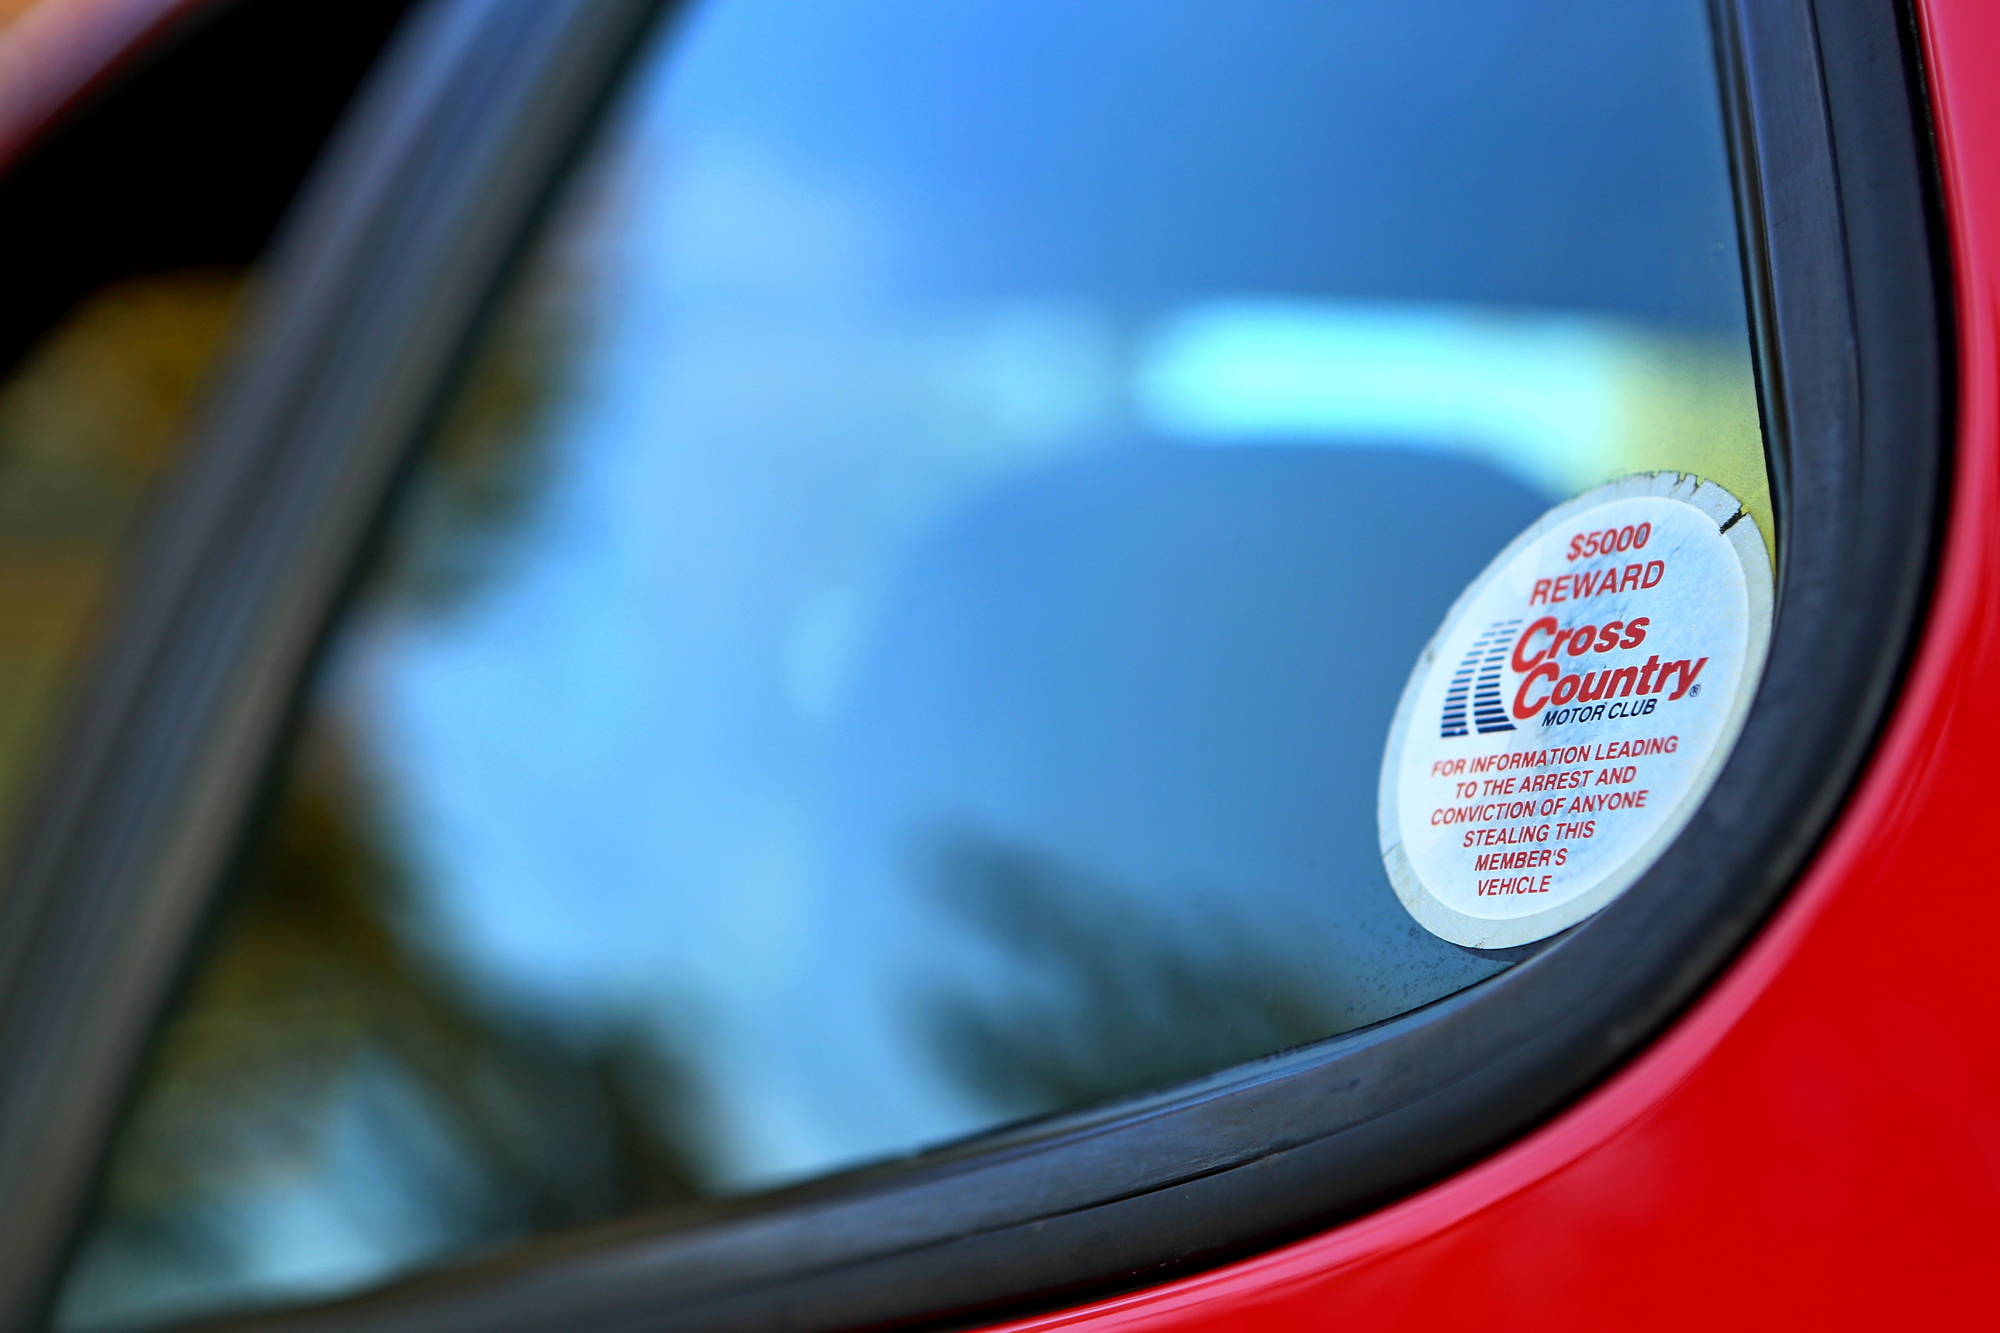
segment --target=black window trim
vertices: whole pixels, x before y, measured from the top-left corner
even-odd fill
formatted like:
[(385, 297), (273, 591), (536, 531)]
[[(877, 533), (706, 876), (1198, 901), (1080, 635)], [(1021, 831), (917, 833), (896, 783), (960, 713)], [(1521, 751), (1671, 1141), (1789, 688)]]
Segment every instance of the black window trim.
[[(1947, 269), (1913, 22), (1898, 0), (1714, 0), (1718, 61), (1741, 212), (1760, 386), (1779, 513), (1779, 603), (1766, 678), (1737, 748), (1687, 830), (1638, 884), (1601, 913), (1503, 975), (1395, 1020), (1163, 1092), (741, 1201), (693, 1206), (551, 1236), (348, 1298), (203, 1323), (273, 1333), (369, 1330), (607, 1333), (631, 1328), (824, 1330), (995, 1317), (1143, 1284), (1320, 1230), (1423, 1187), (1495, 1150), (1570, 1104), (1672, 1022), (1766, 920), (1838, 814), (1882, 725), (1920, 625), (1946, 489), (1951, 396)], [(309, 191), (271, 263), (239, 355), (196, 436), (195, 462), (161, 505), (0, 899), (0, 1236), (0, 1321), (21, 1328), (44, 1318), (106, 1146), (218, 885), (228, 878), (321, 646), (457, 366), (627, 67), (670, 13), (653, 0), (432, 0), (414, 19)]]

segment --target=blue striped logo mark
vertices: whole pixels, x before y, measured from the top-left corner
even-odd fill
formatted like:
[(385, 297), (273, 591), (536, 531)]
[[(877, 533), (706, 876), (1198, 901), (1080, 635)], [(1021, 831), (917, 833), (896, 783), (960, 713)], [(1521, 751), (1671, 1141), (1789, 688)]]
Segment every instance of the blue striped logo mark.
[(1518, 618), (1496, 623), (1483, 633), (1466, 654), (1451, 679), (1444, 701), (1440, 729), (1441, 738), (1469, 735), (1467, 714), (1470, 695), (1471, 725), (1481, 734), (1517, 730), (1508, 716), (1501, 689), (1501, 675), (1513, 634), (1522, 622)]

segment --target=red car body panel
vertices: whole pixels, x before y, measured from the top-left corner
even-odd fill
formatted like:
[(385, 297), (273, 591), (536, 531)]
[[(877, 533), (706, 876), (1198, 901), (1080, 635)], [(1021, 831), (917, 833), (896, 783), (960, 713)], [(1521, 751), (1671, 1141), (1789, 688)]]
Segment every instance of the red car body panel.
[(1836, 831), (1781, 912), (1719, 984), (1648, 1053), (1567, 1113), (1508, 1150), (1406, 1201), (1302, 1243), (1150, 1290), (1006, 1326), (1011, 1329), (1667, 1329), (1818, 1326), (1965, 1327), (2000, 1321), (2000, 947), (2000, 875), (1995, 869), (2000, 783), (2000, 6), (1989, 0), (1930, 0), (1921, 7), (1957, 284), (1961, 377), (1951, 508), (1928, 625), (1893, 720)]
[(210, 4), (213, 0), (40, 0), (0, 32), (0, 163), (12, 158), (188, 15)]

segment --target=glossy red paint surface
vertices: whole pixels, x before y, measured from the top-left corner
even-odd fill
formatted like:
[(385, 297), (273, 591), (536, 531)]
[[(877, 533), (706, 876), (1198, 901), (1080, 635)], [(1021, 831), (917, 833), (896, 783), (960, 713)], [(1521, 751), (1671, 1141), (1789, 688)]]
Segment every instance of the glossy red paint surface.
[(2000, 287), (2000, 2), (1932, 0), (1922, 5), (1958, 284), (1962, 382), (1952, 512), (1933, 614), (1905, 695), (1850, 810), (1776, 921), (1688, 1018), (1632, 1066), (1543, 1131), (1434, 1189), (1353, 1224), (1252, 1260), (1130, 1296), (1007, 1326), (1011, 1329), (1675, 1329), (1831, 1327), (1984, 1327), (2000, 1323), (2000, 809)]

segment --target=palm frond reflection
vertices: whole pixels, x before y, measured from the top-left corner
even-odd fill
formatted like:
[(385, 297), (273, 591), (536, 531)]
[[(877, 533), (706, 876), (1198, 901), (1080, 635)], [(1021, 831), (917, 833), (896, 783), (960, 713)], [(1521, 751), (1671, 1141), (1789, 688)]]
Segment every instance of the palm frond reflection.
[(1346, 1027), (1337, 980), (1311, 973), (1217, 911), (1177, 922), (1131, 890), (1031, 850), (983, 837), (957, 837), (936, 854), (930, 881), (939, 900), (1005, 958), (1003, 978), (987, 986), (968, 979), (935, 985), (917, 1011), (940, 1066), (962, 1089), (1008, 1117), (1076, 1107), (1184, 1080), (1331, 1035)]
[(127, 1294), (140, 1291), (155, 1312), (169, 1273), (190, 1308), (212, 1306), (211, 1284), (241, 1298), (246, 1273), (290, 1290), (288, 1270), (305, 1261), (333, 1280), (566, 1224), (701, 1194), (702, 1118), (692, 1085), (652, 1032), (562, 1030), (474, 995), (398, 929), (405, 876), (335, 737), (313, 736), (240, 893), (219, 925), (213, 954), (156, 1050), (152, 1073), (124, 1131), (60, 1322), (73, 1328), (117, 1325)]

